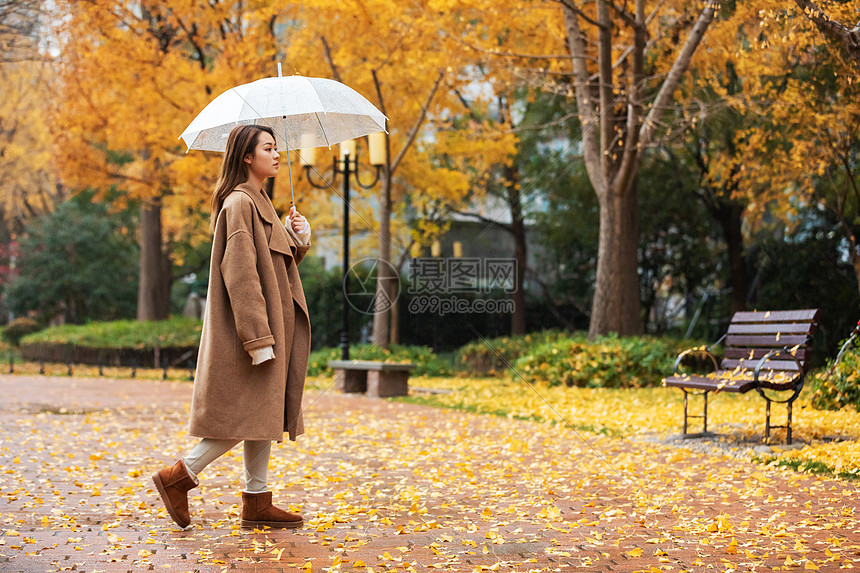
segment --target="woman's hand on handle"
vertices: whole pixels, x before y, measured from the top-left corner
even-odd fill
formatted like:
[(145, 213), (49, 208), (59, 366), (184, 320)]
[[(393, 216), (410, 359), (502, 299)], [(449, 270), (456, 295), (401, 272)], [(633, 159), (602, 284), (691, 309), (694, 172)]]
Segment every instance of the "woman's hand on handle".
[(311, 233), (310, 225), (306, 218), (298, 212), (294, 206), (291, 206), (288, 218), (288, 223), (299, 238), (305, 245), (309, 244)]

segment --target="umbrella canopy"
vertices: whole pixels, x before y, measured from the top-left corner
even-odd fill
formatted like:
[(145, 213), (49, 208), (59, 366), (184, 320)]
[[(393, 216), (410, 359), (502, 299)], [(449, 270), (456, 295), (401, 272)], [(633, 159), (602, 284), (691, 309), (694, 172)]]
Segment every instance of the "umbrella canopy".
[[(291, 149), (330, 146), (337, 143), (385, 130), (386, 117), (372, 104), (352, 88), (333, 80), (294, 75), (283, 77), (278, 63), (278, 77), (265, 78), (232, 88), (219, 95), (202, 110), (180, 136), (190, 149), (225, 152), (228, 135), (236, 126), (250, 124), (265, 125), (273, 129), (279, 149), (287, 152)], [(290, 161), (288, 153), (287, 160), (290, 176), (290, 190), (293, 195)]]
[(189, 149), (217, 151), (225, 151), (228, 133), (236, 126), (246, 124), (267, 125), (275, 130), (278, 147), (283, 150), (327, 146), (380, 131), (384, 131), (386, 118), (376, 107), (352, 88), (333, 80), (300, 76), (282, 76), (278, 75), (231, 88), (217, 97), (202, 110), (181, 135)]

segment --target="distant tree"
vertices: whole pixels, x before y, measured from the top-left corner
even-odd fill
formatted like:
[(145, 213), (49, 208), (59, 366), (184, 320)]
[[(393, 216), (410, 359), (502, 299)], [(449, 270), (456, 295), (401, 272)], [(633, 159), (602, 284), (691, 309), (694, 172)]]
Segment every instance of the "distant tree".
[(7, 307), (18, 316), (33, 313), (43, 322), (60, 315), (69, 323), (82, 323), (89, 320), (106, 320), (134, 318), (136, 310), (138, 273), (137, 259), (138, 255), (133, 221), (125, 214), (109, 214), (106, 205), (90, 203), (91, 195), (83, 194), (57, 206), (54, 212), (34, 220), (26, 225), (20, 243), (20, 252), (16, 265), (17, 275), (9, 282), (4, 291)]
[(820, 365), (826, 356), (832, 356), (838, 348), (840, 341), (848, 336), (860, 316), (860, 292), (852, 264), (846, 257), (847, 241), (842, 234), (842, 224), (833, 212), (821, 206), (814, 206), (797, 213), (797, 224), (788, 234), (779, 220), (772, 220), (770, 224), (764, 225), (755, 236), (749, 257), (757, 266), (756, 288), (753, 292), (755, 308), (771, 310), (805, 308), (821, 308), (821, 322), (815, 338), (815, 360)]

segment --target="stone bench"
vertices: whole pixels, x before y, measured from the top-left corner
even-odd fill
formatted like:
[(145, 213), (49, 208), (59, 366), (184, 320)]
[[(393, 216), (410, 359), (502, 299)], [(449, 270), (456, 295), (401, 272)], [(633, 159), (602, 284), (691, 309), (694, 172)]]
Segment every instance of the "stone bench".
[(409, 372), (415, 368), (415, 364), (400, 364), (369, 361), (334, 360), (328, 362), (328, 366), (334, 370), (335, 376), (335, 389), (340, 392), (347, 393), (365, 393), (370, 397), (380, 397), (403, 396), (408, 395), (408, 384)]

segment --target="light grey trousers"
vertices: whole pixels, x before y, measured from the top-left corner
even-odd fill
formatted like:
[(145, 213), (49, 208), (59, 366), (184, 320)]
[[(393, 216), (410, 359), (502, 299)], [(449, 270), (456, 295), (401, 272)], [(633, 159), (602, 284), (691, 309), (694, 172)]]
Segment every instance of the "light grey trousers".
[[(271, 446), (271, 441), (249, 441), (245, 440), (244, 447), (245, 493), (261, 493), (267, 491), (267, 477)], [(192, 450), (184, 460), (185, 465), (192, 477), (197, 483), (197, 474), (215, 460), (236, 446), (242, 440), (227, 440), (203, 438)]]

